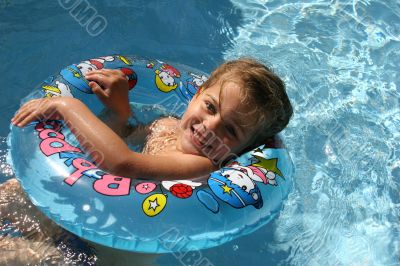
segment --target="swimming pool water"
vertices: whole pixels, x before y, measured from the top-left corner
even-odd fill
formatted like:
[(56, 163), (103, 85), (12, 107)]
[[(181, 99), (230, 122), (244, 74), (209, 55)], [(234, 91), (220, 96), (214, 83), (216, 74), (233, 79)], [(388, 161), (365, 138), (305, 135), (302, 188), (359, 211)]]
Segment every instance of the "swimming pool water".
[[(236, 0), (228, 1), (118, 1), (86, 1), (108, 22), (105, 30), (93, 37), (85, 26), (81, 26), (58, 1), (34, 1), (0, 0), (0, 104), (2, 112), (0, 127), (0, 183), (12, 177), (12, 171), (5, 161), (6, 148), (9, 120), (18, 107), (20, 99), (45, 78), (67, 64), (87, 58), (116, 53), (132, 54), (178, 62), (197, 67), (209, 72), (224, 60), (246, 55), (254, 57), (272, 66), (286, 81), (289, 95), (295, 108), (295, 115), (283, 135), (294, 160), (296, 170), (295, 187), (279, 217), (255, 233), (213, 249), (201, 251), (201, 255), (215, 265), (264, 265), (400, 265), (400, 132), (400, 75), (400, 6), (398, 1), (287, 1)], [(189, 254), (168, 254), (158, 259), (161, 265), (193, 265), (195, 261)]]

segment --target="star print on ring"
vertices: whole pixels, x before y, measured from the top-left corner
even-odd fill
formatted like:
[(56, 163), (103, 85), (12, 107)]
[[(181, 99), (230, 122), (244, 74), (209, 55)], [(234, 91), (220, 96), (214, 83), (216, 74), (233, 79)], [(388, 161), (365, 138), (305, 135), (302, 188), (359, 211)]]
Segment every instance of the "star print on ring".
[(143, 201), (142, 206), (143, 212), (148, 216), (152, 217), (157, 215), (161, 212), (162, 212), (167, 203), (167, 199), (166, 195), (158, 193), (157, 194), (153, 194), (149, 196)]

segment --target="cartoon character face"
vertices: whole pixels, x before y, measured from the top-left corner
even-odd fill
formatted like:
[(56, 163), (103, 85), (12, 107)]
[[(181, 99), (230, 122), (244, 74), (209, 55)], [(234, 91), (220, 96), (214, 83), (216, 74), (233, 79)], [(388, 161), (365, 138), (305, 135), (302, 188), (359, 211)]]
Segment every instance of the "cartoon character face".
[(159, 75), (159, 77), (164, 84), (168, 86), (173, 86), (175, 83), (174, 78), (171, 76), (170, 76), (168, 72), (160, 72)]
[(169, 65), (165, 64), (164, 63), (159, 71), (158, 68), (155, 72), (156, 74), (156, 78), (155, 80), (157, 88), (164, 92), (169, 92), (172, 90), (177, 88), (178, 84), (176, 84), (174, 77), (179, 78), (180, 76), (180, 72), (176, 69)]
[(80, 63), (77, 65), (77, 67), (81, 72), (84, 75), (82, 76), (86, 76), (87, 73), (93, 70), (97, 70), (98, 69), (95, 65), (91, 64), (90, 63), (89, 61), (85, 61)]
[(77, 67), (81, 72), (84, 76), (88, 73), (87, 72), (104, 68), (104, 63), (114, 61), (114, 57), (112, 56), (104, 56), (106, 57), (101, 57), (84, 61), (78, 64)]
[[(234, 162), (228, 166), (234, 167), (238, 169), (244, 174), (248, 176), (250, 178), (255, 181), (265, 183), (263, 184), (268, 184), (276, 186), (277, 184), (276, 179), (276, 175), (273, 171), (254, 165), (246, 166), (242, 166), (237, 163), (238, 162)], [(273, 159), (269, 159), (271, 160), (265, 160), (266, 162), (271, 161), (273, 161)]]
[(207, 79), (208, 78), (204, 75), (198, 76), (194, 74), (190, 74), (193, 76), (192, 84), (193, 82), (194, 86), (198, 88), (202, 86)]
[(246, 206), (251, 205), (258, 209), (262, 207), (263, 203), (262, 197), (259, 188), (255, 184), (253, 180), (247, 175), (237, 168), (224, 168), (219, 171), (212, 173), (208, 180), (208, 184), (213, 193), (220, 199), (224, 201), (230, 205), (236, 208), (242, 208)]
[(250, 193), (251, 190), (255, 188), (255, 184), (250, 177), (245, 174), (245, 173), (237, 169), (230, 169), (223, 172), (223, 176), (228, 179), (234, 184), (240, 187), (240, 188), (248, 193)]
[(86, 93), (92, 93), (92, 92), (85, 78), (84, 78), (87, 73), (93, 70), (96, 70), (104, 68), (104, 63), (114, 61), (114, 56), (104, 56), (106, 57), (101, 57), (84, 61), (76, 65), (72, 65), (64, 69), (60, 72), (64, 79), (77, 88), (82, 91)]

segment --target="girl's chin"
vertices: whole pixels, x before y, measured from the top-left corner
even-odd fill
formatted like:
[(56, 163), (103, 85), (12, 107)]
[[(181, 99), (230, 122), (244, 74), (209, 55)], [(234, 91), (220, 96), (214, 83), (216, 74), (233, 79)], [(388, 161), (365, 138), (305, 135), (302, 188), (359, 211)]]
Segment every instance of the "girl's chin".
[(204, 156), (201, 151), (196, 148), (193, 144), (187, 141), (181, 143), (181, 151), (186, 154), (190, 154)]

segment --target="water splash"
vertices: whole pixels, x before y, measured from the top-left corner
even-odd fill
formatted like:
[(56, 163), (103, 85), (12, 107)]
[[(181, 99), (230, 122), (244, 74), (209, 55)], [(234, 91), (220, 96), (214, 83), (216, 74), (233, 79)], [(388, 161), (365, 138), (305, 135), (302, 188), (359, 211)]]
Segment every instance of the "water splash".
[[(2, 181), (1, 177), (9, 178), (15, 175), (14, 174), (12, 167), (7, 163), (7, 154), (8, 150), (6, 149), (0, 149), (0, 183), (2, 183), (3, 179)], [(7, 144), (7, 138), (5, 137), (0, 137), (0, 145), (1, 147), (5, 147)]]

